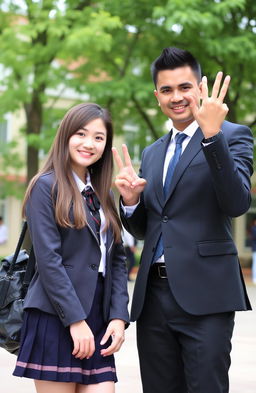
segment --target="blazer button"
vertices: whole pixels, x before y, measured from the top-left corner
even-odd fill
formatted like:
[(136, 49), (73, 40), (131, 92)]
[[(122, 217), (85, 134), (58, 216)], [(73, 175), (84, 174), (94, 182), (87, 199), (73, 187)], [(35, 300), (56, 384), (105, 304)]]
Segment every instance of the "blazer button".
[(162, 221), (163, 223), (167, 223), (168, 221), (168, 216), (163, 216)]
[(95, 264), (93, 264), (90, 266), (92, 270), (98, 270), (98, 266)]

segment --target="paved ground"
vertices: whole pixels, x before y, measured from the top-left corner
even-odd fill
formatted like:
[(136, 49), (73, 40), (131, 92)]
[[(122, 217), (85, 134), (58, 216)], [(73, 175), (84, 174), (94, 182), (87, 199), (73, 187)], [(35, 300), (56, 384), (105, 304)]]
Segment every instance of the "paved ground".
[[(256, 286), (251, 284), (250, 279), (247, 277), (246, 282), (250, 298), (254, 308), (253, 312), (241, 312), (236, 314), (236, 325), (233, 337), (232, 364), (230, 371), (230, 393), (256, 393)], [(133, 323), (126, 332), (126, 340), (121, 351), (116, 356), (116, 361), (118, 372), (119, 381), (116, 385), (116, 393), (142, 393), (135, 339), (135, 324)], [(7, 353), (7, 352), (0, 348), (0, 379), (1, 383), (0, 388), (0, 393), (35, 393), (33, 381), (28, 379), (13, 377), (11, 374), (14, 367), (16, 357)], [(131, 295), (133, 290), (133, 283), (129, 283), (129, 290)]]

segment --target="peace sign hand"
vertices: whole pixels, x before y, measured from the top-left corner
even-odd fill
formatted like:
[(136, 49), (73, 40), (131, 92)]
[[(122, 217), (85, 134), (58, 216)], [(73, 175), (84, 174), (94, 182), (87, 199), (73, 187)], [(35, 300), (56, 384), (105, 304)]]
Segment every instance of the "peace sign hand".
[(227, 93), (230, 81), (230, 77), (231, 76), (227, 75), (224, 80), (221, 87), (221, 81), (223, 76), (223, 72), (218, 72), (216, 76), (212, 91), (212, 95), (208, 97), (208, 91), (207, 78), (205, 75), (202, 79), (202, 101), (201, 106), (197, 106), (195, 98), (192, 96), (187, 97), (190, 103), (191, 109), (195, 118), (203, 132), (205, 138), (211, 137), (215, 135), (220, 131), (221, 125), (225, 118), (229, 110), (227, 105), (223, 101)]
[(132, 165), (131, 159), (126, 145), (123, 143), (122, 147), (124, 162), (123, 161), (115, 147), (112, 148), (112, 151), (115, 162), (119, 170), (119, 172), (116, 176), (115, 184), (121, 195), (123, 199), (123, 201), (126, 206), (138, 204), (139, 200), (140, 194), (144, 189), (146, 184), (146, 180), (138, 176), (135, 171)]

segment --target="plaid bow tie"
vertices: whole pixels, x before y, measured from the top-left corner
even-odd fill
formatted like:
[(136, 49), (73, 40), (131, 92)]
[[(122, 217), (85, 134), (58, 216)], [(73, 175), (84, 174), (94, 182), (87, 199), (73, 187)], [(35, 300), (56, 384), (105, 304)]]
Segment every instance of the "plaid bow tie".
[(95, 225), (97, 236), (100, 244), (100, 232), (101, 222), (99, 208), (100, 210), (100, 203), (95, 193), (91, 187), (87, 187), (89, 188), (85, 189), (81, 192), (84, 197), (85, 197), (87, 205), (93, 218)]

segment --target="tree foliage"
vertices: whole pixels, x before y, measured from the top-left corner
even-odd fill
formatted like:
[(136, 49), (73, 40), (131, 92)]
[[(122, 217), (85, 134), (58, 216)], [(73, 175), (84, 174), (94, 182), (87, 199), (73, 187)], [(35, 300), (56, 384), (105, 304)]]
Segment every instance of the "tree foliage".
[[(133, 142), (144, 146), (161, 135), (164, 131), (165, 118), (158, 108), (153, 92), (153, 85), (150, 73), (150, 64), (161, 52), (164, 47), (176, 46), (188, 49), (197, 57), (202, 65), (203, 71), (211, 83), (219, 70), (231, 75), (232, 81), (226, 101), (229, 107), (228, 119), (232, 121), (247, 124), (256, 132), (255, 90), (256, 80), (255, 66), (256, 62), (256, 0), (157, 0), (137, 0), (135, 5), (134, 0), (65, 0), (61, 9), (58, 1), (44, 0), (24, 0), (25, 8), (19, 9), (12, 0), (7, 8), (7, 1), (3, 0), (0, 15), (0, 62), (6, 67), (3, 82), (6, 89), (0, 99), (2, 112), (14, 110), (22, 105), (26, 113), (26, 126), (25, 135), (29, 137), (28, 152), (28, 179), (37, 171), (38, 149), (43, 143), (45, 150), (49, 145), (45, 137), (56, 123), (56, 115), (48, 105), (49, 89), (59, 90), (71, 87), (80, 94), (87, 94), (90, 99), (108, 107), (112, 113), (116, 132), (124, 133), (127, 125), (135, 126), (137, 130), (133, 135)], [(23, 15), (26, 23), (17, 23), (17, 15)]]

